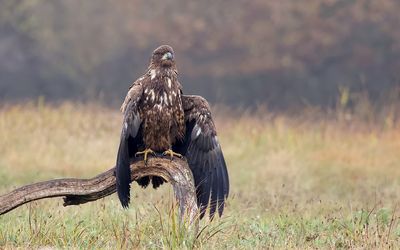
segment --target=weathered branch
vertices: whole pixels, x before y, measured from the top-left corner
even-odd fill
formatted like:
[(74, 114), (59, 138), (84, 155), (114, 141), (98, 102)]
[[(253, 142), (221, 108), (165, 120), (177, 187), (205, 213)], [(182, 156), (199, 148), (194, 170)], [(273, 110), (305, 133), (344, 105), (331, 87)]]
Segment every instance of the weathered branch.
[[(14, 190), (7, 194), (0, 196), (0, 215), (4, 214), (26, 203), (41, 199), (55, 197), (64, 197), (64, 206), (76, 205), (97, 200), (116, 192), (116, 180), (114, 174), (114, 168), (109, 170), (91, 179), (78, 179), (72, 178), (51, 180), (24, 186)], [(173, 185), (174, 192), (179, 205), (180, 218), (182, 219), (185, 212), (189, 218), (190, 223), (197, 222), (197, 217), (198, 209), (196, 201), (196, 196), (192, 173), (191, 172), (186, 161), (175, 157), (172, 161), (168, 158), (150, 157), (147, 162), (147, 166), (144, 166), (143, 161), (138, 161), (131, 164), (131, 179), (134, 181), (146, 176), (157, 176), (161, 177)]]

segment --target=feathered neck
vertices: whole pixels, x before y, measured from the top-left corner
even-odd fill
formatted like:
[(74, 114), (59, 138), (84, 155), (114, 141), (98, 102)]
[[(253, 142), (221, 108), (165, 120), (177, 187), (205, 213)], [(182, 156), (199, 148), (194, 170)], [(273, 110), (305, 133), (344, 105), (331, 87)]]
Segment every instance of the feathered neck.
[(151, 63), (148, 68), (147, 73), (151, 78), (152, 79), (159, 77), (163, 78), (164, 77), (171, 77), (176, 78), (178, 74), (178, 72), (175, 65), (173, 65), (169, 67), (157, 66), (152, 63)]

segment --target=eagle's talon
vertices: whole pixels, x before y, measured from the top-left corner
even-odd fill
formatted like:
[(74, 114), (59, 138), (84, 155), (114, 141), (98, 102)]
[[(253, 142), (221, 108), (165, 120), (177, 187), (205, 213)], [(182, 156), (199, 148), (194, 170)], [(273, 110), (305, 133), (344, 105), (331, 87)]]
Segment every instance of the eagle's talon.
[(164, 151), (162, 155), (164, 156), (169, 155), (170, 155), (171, 159), (172, 162), (174, 156), (182, 159), (184, 157), (180, 154), (175, 152), (171, 149), (167, 149), (169, 150)]
[(140, 155), (144, 155), (143, 160), (145, 165), (147, 165), (148, 157), (148, 155), (149, 153), (153, 155), (157, 155), (156, 154), (152, 149), (144, 149), (146, 150), (135, 153), (135, 157), (139, 157)]

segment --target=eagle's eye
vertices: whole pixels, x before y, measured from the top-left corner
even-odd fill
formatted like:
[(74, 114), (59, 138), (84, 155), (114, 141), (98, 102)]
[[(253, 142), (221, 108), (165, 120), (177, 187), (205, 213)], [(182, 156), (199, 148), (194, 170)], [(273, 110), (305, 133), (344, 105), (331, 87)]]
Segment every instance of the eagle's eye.
[(162, 60), (172, 60), (173, 58), (173, 54), (170, 52), (168, 52), (164, 54), (162, 58)]

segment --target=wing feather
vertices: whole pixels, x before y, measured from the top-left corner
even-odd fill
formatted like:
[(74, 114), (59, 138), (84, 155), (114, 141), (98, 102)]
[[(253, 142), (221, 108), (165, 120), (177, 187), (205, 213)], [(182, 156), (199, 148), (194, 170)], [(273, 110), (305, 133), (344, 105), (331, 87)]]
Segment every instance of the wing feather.
[(219, 174), (218, 168), (216, 167), (218, 163), (217, 161), (215, 152), (213, 151), (211, 154), (210, 160), (210, 164), (212, 169), (211, 174), (212, 192), (211, 194), (210, 213), (210, 217), (213, 218), (217, 207), (218, 206), (219, 196), (220, 191), (220, 186), (221, 180)]
[(208, 206), (210, 206), (210, 218), (213, 218), (216, 210), (221, 217), (223, 212), (225, 203), (229, 193), (229, 179), (225, 161), (220, 145), (218, 141), (215, 126), (211, 116), (209, 105), (205, 99), (199, 96), (194, 96), (182, 95), (182, 102), (185, 113), (186, 127), (186, 136), (182, 142), (178, 142), (173, 146), (174, 150), (184, 155), (188, 161), (190, 167), (192, 171), (195, 181), (198, 204), (201, 210), (200, 219), (204, 216)]
[(141, 119), (138, 110), (138, 105), (143, 92), (143, 81), (139, 80), (132, 84), (122, 105), (121, 110), (124, 116), (123, 121), (123, 125), (121, 133), (119, 149), (118, 148), (116, 167), (116, 180), (118, 196), (122, 206), (126, 209), (129, 205), (130, 199), (130, 185), (131, 181), (130, 162), (133, 154), (138, 151), (138, 145), (141, 140), (141, 134), (139, 131), (141, 124)]

